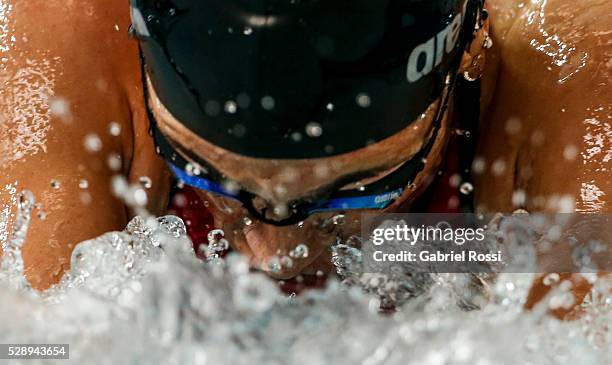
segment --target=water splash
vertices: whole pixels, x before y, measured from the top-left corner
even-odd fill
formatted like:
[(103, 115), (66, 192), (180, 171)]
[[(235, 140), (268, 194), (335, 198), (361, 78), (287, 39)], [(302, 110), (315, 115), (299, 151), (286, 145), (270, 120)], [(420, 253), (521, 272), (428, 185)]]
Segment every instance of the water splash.
[[(324, 289), (288, 299), (280, 293), (275, 283), (262, 274), (251, 272), (246, 258), (231, 255), (225, 259), (204, 262), (197, 259), (185, 234), (185, 226), (179, 218), (169, 216), (156, 219), (136, 217), (123, 232), (111, 232), (78, 245), (74, 251), (70, 270), (57, 285), (43, 294), (26, 287), (10, 288), (4, 275), (0, 283), (3, 308), (0, 312), (0, 342), (71, 343), (70, 362), (76, 364), (99, 363), (173, 363), (187, 364), (218, 363), (246, 364), (259, 363), (364, 364), (510, 364), (523, 363), (552, 364), (610, 364), (612, 303), (609, 287), (597, 280), (592, 294), (582, 305), (585, 316), (576, 322), (560, 322), (545, 314), (548, 302), (530, 313), (522, 310), (533, 278), (529, 275), (500, 273), (494, 282), (467, 275), (448, 274), (403, 276), (405, 272), (389, 272), (386, 278), (360, 274), (360, 240), (356, 236), (334, 244), (334, 262), (342, 275), (345, 286), (334, 280)], [(34, 201), (26, 194), (19, 213), (23, 228)], [(402, 305), (391, 315), (381, 316), (377, 311), (389, 300)], [(560, 293), (550, 294), (550, 302), (564, 304)], [(19, 233), (12, 244), (19, 252)]]
[(20, 193), (17, 205), (17, 211), (15, 221), (12, 230), (12, 234), (6, 245), (2, 248), (3, 254), (0, 266), (0, 280), (5, 281), (13, 288), (20, 289), (28, 289), (30, 286), (24, 275), (24, 264), (21, 249), (25, 240), (31, 217), (32, 210), (35, 204), (35, 198), (29, 190), (25, 190)]

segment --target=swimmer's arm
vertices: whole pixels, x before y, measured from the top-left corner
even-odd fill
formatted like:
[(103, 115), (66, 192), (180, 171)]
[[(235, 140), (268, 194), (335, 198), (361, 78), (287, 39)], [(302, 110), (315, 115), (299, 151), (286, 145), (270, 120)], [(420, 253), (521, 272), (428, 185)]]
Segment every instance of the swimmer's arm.
[[(557, 211), (611, 212), (612, 176), (610, 155), (612, 148), (610, 121), (612, 95), (609, 87), (611, 66), (609, 56), (612, 52), (609, 28), (612, 3), (603, 1), (582, 1), (554, 0), (532, 4), (521, 1), (487, 0), (491, 12), (496, 52), (500, 55), (500, 72), (494, 77), (497, 85), (492, 104), (483, 126), (479, 151), (480, 158), (485, 162), (486, 169), (476, 176), (476, 203), (482, 210), (510, 212), (518, 208), (524, 208), (530, 211)], [(561, 280), (571, 280), (575, 303), (580, 304), (592, 287), (580, 274), (561, 274)], [(538, 305), (551, 289), (540, 277), (534, 284), (526, 303), (528, 309)], [(558, 318), (568, 318), (577, 313), (576, 306), (552, 311)], [(537, 18), (543, 13), (546, 21)]]
[[(43, 289), (58, 281), (69, 266), (71, 252), (75, 244), (109, 231), (124, 229), (130, 215), (124, 204), (112, 195), (110, 181), (115, 174), (126, 176), (134, 183), (141, 173), (135, 166), (143, 157), (151, 154), (138, 140), (143, 139), (142, 126), (134, 128), (134, 94), (138, 85), (130, 85), (129, 77), (135, 77), (134, 64), (125, 61), (138, 57), (136, 44), (126, 36), (129, 19), (127, 4), (123, 1), (107, 0), (101, 10), (94, 7), (92, 17), (84, 17), (82, 7), (56, 2), (35, 1), (29, 2), (12, 1), (11, 11), (7, 16), (8, 28), (16, 38), (2, 56), (10, 60), (3, 64), (5, 78), (0, 89), (0, 111), (4, 117), (0, 125), (0, 242), (6, 245), (15, 222), (15, 201), (20, 191), (30, 190), (39, 204), (34, 211), (23, 249), (23, 253), (28, 279), (35, 288)], [(121, 132), (116, 137), (110, 131), (111, 122), (117, 123)], [(156, 199), (150, 199), (150, 207), (164, 205)], [(85, 147), (89, 135), (90, 149)], [(151, 176), (155, 188), (156, 176)]]

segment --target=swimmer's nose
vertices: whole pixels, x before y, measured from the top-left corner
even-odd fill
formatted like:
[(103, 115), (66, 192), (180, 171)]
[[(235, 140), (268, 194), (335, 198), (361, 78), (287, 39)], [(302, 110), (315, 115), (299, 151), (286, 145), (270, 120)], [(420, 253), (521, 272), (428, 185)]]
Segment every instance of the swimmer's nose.
[(246, 228), (244, 232), (247, 243), (253, 255), (252, 260), (253, 266), (266, 272), (271, 276), (280, 279), (287, 279), (296, 276), (313, 263), (327, 248), (326, 242), (332, 243), (334, 240), (313, 227), (296, 226), (280, 227), (257, 222)]

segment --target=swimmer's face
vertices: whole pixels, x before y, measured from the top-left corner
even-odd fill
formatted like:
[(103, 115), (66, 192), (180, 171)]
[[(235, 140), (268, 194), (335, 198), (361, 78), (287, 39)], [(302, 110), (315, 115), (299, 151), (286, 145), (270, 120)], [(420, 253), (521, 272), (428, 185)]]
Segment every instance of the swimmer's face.
[[(349, 153), (325, 158), (290, 160), (259, 159), (240, 155), (214, 145), (201, 138), (178, 122), (159, 100), (152, 86), (148, 83), (151, 109), (161, 131), (173, 140), (181, 142), (181, 147), (189, 150), (243, 188), (260, 197), (261, 203), (273, 208), (309, 196), (346, 177), (365, 174), (369, 177), (364, 181), (355, 181), (348, 185), (371, 183), (388, 175), (404, 162), (415, 156), (434, 133), (434, 123), (440, 100), (433, 102), (423, 115), (397, 134), (377, 143)], [(301, 224), (279, 227), (252, 219), (240, 202), (200, 190), (200, 197), (209, 203), (215, 218), (215, 226), (223, 229), (233, 248), (250, 257), (253, 265), (266, 271), (277, 278), (290, 278), (301, 272), (310, 273), (331, 268), (327, 247), (339, 237), (344, 239), (359, 234), (361, 215), (366, 211), (357, 210), (317, 213), (310, 216)], [(442, 150), (447, 138), (447, 114), (442, 120), (443, 126), (428, 157), (424, 170), (419, 174), (414, 182), (386, 211), (392, 211), (408, 202), (432, 179), (440, 160)], [(270, 270), (270, 261), (275, 257), (290, 256), (290, 251), (300, 244), (309, 245), (309, 257), (293, 259), (291, 267), (283, 267), (280, 271)]]

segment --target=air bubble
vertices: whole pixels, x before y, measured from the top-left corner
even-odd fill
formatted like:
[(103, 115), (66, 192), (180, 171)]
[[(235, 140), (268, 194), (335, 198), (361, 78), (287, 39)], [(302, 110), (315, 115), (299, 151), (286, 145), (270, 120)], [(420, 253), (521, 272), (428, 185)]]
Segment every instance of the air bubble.
[(79, 188), (82, 189), (87, 189), (89, 186), (88, 180), (85, 179), (81, 179), (79, 182)]
[(57, 190), (58, 189), (59, 189), (61, 184), (60, 183), (58, 180), (52, 180), (50, 184), (52, 188)]

